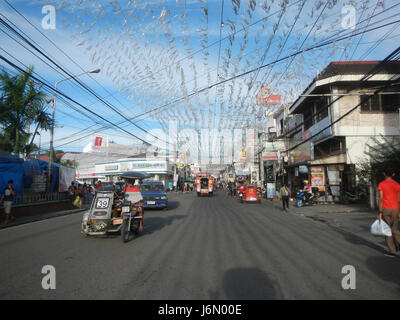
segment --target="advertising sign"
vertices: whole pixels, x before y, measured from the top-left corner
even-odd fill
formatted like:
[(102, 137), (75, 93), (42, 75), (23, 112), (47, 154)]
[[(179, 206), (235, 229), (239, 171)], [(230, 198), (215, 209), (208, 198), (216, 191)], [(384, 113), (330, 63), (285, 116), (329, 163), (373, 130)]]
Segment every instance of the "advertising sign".
[(114, 171), (119, 169), (119, 165), (117, 164), (113, 165), (115, 164), (111, 165), (106, 165), (104, 168), (105, 171)]
[(318, 187), (319, 191), (324, 191), (325, 180), (324, 173), (324, 167), (322, 166), (312, 166), (310, 170), (311, 172), (311, 186), (314, 187)]
[(263, 152), (262, 155), (262, 159), (265, 160), (278, 160), (278, 153), (276, 152)]
[(289, 165), (291, 165), (302, 162), (311, 160), (311, 146), (310, 141), (308, 141), (298, 146), (293, 150), (289, 152)]
[(257, 104), (260, 105), (277, 105), (281, 103), (281, 95), (271, 94), (270, 93), (270, 89), (266, 85), (262, 85), (261, 88), (256, 96)]
[(93, 151), (101, 152), (105, 152), (107, 147), (108, 147), (108, 136), (106, 135), (99, 134), (95, 134), (91, 136), (91, 146)]
[(275, 183), (267, 183), (267, 198), (271, 198), (275, 196), (276, 196)]
[(300, 165), (302, 166), (299, 166), (299, 173), (308, 173), (308, 167), (304, 165)]

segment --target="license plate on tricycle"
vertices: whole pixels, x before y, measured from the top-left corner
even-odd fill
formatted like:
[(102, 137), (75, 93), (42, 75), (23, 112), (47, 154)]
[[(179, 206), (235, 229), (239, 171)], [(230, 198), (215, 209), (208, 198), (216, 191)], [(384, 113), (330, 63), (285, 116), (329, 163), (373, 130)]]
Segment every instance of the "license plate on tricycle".
[(114, 225), (118, 225), (123, 223), (123, 219), (114, 219), (113, 222)]

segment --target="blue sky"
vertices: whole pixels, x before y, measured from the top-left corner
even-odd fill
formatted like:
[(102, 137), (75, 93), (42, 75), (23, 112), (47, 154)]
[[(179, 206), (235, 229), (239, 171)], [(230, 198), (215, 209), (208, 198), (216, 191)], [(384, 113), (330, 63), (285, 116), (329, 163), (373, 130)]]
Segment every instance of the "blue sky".
[[(178, 119), (181, 127), (212, 128), (236, 127), (253, 118), (254, 113), (263, 114), (265, 107), (254, 106), (254, 99), (260, 85), (266, 83), (274, 93), (281, 94), (284, 102), (293, 101), (309, 83), (331, 60), (380, 60), (397, 47), (399, 31), (398, 24), (354, 38), (350, 41), (340, 43), (296, 57), (287, 71), (289, 60), (234, 80), (196, 95), (189, 95), (209, 85), (295, 52), (339, 32), (346, 33), (353, 30), (342, 30), (342, 7), (353, 3), (356, 10), (356, 23), (395, 5), (398, 1), (332, 1), (325, 7), (325, 1), (305, 1), (298, 19), (295, 20), (304, 1), (286, 0), (287, 9), (281, 14), (285, 1), (241, 1), (236, 9), (232, 1), (224, 1), (222, 38), (247, 26), (247, 32), (237, 32), (232, 42), (227, 39), (188, 58), (189, 54), (197, 51), (219, 39), (222, 1), (97, 1), (93, 0), (53, 1), (9, 1), (13, 6), (28, 19), (29, 23), (16, 13), (4, 0), (0, 0), (0, 12), (28, 35), (50, 56), (74, 75), (95, 68), (101, 68), (101, 73), (81, 78), (88, 86), (127, 116), (131, 117), (179, 99), (180, 103), (175, 103), (139, 119), (138, 125), (146, 129), (166, 129), (169, 120)], [(93, 130), (100, 131), (101, 125), (94, 125), (93, 121), (78, 113), (58, 100), (56, 108), (56, 122), (61, 128), (55, 128), (55, 146), (70, 151), (81, 151), (83, 146), (89, 142), (89, 137), (83, 138)], [(69, 81), (60, 84), (59, 89), (100, 115), (116, 123), (120, 123), (125, 129), (146, 140), (146, 134), (109, 109), (88, 92)], [(36, 72), (52, 84), (65, 77), (49, 67), (7, 36), (4, 32), (0, 32), (0, 48), (8, 53), (0, 52), (17, 64), (34, 65)], [(50, 4), (58, 8), (56, 17), (57, 29), (45, 30), (41, 28), (42, 6)], [(113, 140), (126, 145), (139, 142), (122, 131), (101, 129)], [(400, 10), (398, 6), (371, 20), (371, 24), (385, 18), (385, 22), (394, 21)], [(364, 54), (383, 36), (389, 37), (367, 55)], [(61, 49), (65, 54), (60, 51), (32, 26), (37, 28)], [(42, 132), (42, 144), (49, 142), (48, 133)], [(265, 117), (261, 119), (266, 127), (269, 120)], [(366, 27), (368, 21), (359, 26)]]

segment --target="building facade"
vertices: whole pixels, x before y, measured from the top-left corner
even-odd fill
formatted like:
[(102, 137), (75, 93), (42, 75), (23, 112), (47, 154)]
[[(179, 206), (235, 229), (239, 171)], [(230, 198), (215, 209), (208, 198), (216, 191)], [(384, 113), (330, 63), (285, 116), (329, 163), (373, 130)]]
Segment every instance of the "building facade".
[(169, 182), (173, 181), (173, 177), (174, 171), (173, 165), (169, 162), (168, 158), (130, 158), (128, 159), (120, 159), (116, 161), (97, 163), (95, 165), (95, 174), (98, 176), (104, 176), (106, 181), (114, 182), (118, 182), (118, 176), (125, 172), (132, 171), (140, 172), (151, 176), (148, 180), (162, 181), (166, 187)]
[[(289, 183), (293, 189), (297, 189), (304, 180), (308, 180), (312, 185), (330, 194), (337, 200), (346, 192), (353, 193), (357, 185), (357, 178), (354, 174), (356, 167), (367, 157), (366, 153), (372, 144), (383, 136), (389, 139), (400, 135), (400, 120), (399, 116), (400, 102), (400, 87), (397, 83), (400, 76), (400, 64), (396, 62), (388, 62), (382, 65), (377, 61), (365, 62), (333, 62), (319, 74), (294, 103), (290, 106), (288, 115), (282, 113), (277, 116), (277, 125), (278, 137), (287, 140), (287, 170)], [(367, 77), (365, 75), (378, 66), (378, 71)], [(379, 93), (375, 94), (378, 89)]]

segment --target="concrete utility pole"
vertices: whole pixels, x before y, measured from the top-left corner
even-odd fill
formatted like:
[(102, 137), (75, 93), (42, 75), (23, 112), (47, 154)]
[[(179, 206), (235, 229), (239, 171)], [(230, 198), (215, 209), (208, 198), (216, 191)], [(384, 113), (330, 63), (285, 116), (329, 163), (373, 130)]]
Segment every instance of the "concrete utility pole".
[(53, 149), (54, 131), (55, 111), (56, 103), (56, 99), (57, 85), (62, 82), (72, 79), (74, 79), (83, 75), (91, 73), (99, 73), (101, 69), (96, 69), (89, 71), (73, 76), (60, 80), (55, 84), (53, 101), (52, 110), (52, 125), (50, 131), (50, 138), (49, 159), (48, 164), (47, 185), (47, 191), (51, 190), (50, 189), (50, 183), (52, 162), (54, 162), (53, 155), (54, 151)]

